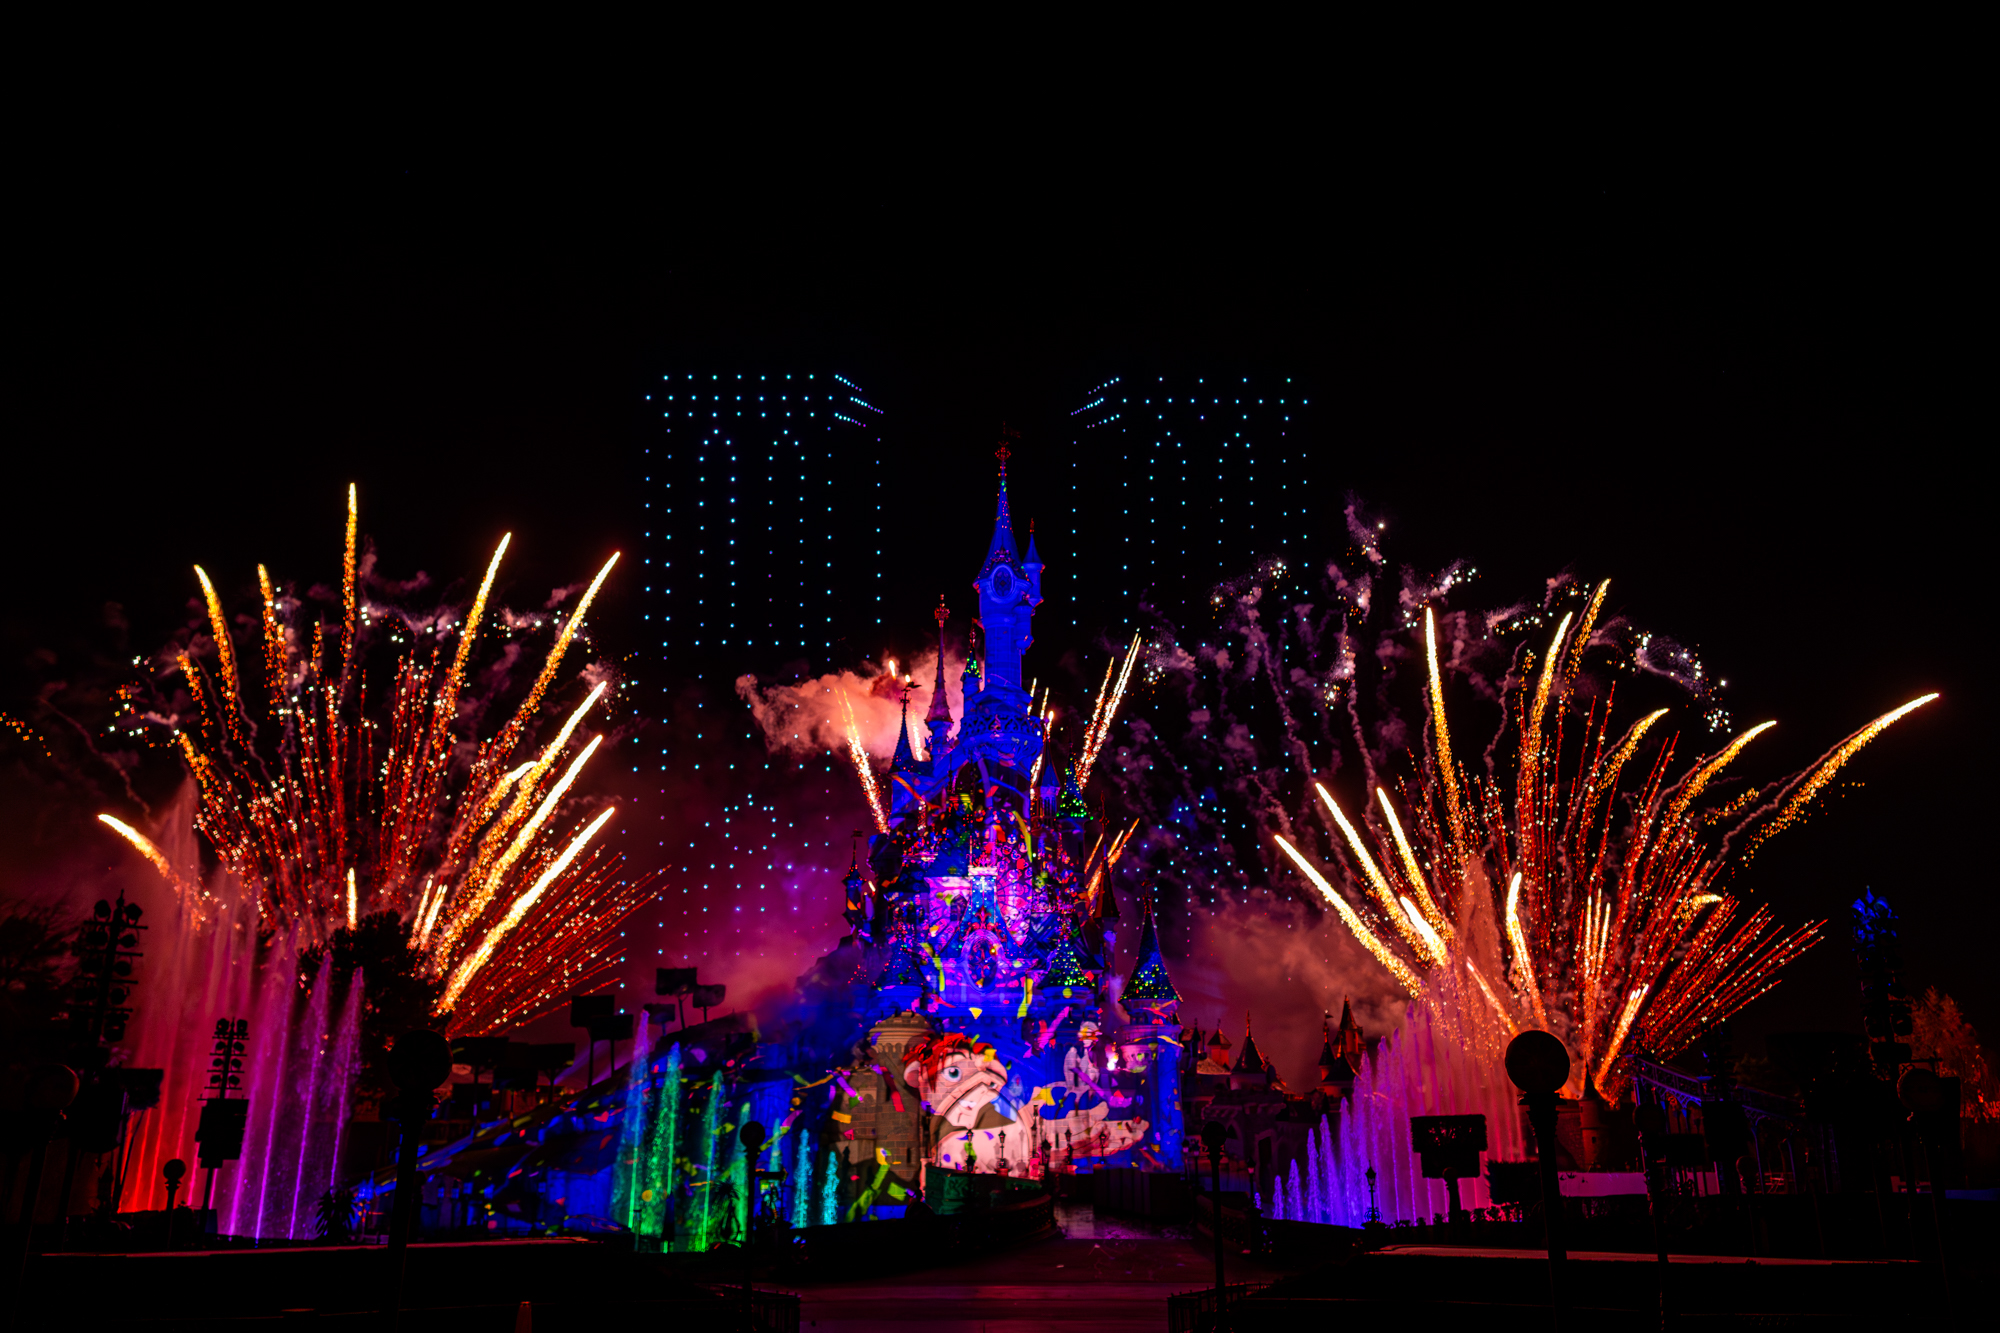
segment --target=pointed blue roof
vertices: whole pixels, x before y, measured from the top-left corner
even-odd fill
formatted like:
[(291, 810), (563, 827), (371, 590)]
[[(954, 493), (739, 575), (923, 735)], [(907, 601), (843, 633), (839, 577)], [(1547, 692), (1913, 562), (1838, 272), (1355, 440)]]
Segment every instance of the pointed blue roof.
[(1045, 988), (1090, 986), (1090, 962), (1087, 952), (1071, 929), (1066, 928), (1049, 958), (1041, 984)]
[(917, 766), (913, 747), (910, 740), (908, 708), (909, 696), (905, 689), (902, 700), (902, 713), (897, 744), (891, 767), (893, 772), (909, 772)]
[(998, 455), (1001, 460), (995, 529), (988, 553), (975, 581), (983, 580), (999, 565), (1004, 564), (1017, 569), (1021, 566), (1016, 550), (1007, 490), (1005, 463), (1010, 451), (1003, 446)]
[(1136, 961), (1122, 993), (1122, 999), (1144, 1001), (1150, 1006), (1177, 1005), (1181, 999), (1168, 974), (1164, 958), (1159, 947), (1150, 904), (1144, 916), (1143, 929)]

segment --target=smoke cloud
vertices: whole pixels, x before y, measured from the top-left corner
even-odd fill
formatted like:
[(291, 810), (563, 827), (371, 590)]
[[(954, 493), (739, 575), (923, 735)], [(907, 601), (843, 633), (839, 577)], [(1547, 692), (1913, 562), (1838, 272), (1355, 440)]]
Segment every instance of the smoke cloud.
[[(903, 682), (908, 677), (912, 741), (921, 758), (929, 735), (922, 722), (932, 699), (938, 656), (933, 650), (907, 663), (892, 658), (882, 663), (865, 663), (860, 671), (842, 671), (791, 684), (763, 685), (754, 674), (745, 674), (735, 681), (735, 692), (747, 703), (770, 751), (802, 757), (846, 748), (849, 707), (867, 753), (883, 762), (894, 755), (901, 721)], [(945, 669), (947, 698), (957, 713), (962, 707), (963, 660), (947, 653)]]

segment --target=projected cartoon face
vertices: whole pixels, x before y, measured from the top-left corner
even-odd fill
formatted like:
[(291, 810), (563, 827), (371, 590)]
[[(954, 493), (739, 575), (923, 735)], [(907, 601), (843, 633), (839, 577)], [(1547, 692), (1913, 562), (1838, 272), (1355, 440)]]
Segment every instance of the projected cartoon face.
[(908, 1052), (904, 1077), (934, 1112), (956, 1127), (970, 1129), (975, 1123), (982, 1108), (993, 1102), (1009, 1077), (992, 1048), (955, 1032), (919, 1040)]
[(1113, 1156), (1144, 1141), (1149, 1127), (1143, 1118), (1109, 1119), (1115, 1112), (1131, 1105), (1133, 1097), (1097, 1085), (1111, 1082), (1087, 1051), (1070, 1048), (1065, 1082), (1035, 1087), (1021, 1107), (998, 1106), (1002, 1122), (975, 1129), (982, 1111), (998, 1099), (1010, 1076), (991, 1048), (957, 1032), (922, 1038), (908, 1049), (904, 1078), (951, 1128), (938, 1136), (934, 1147), (936, 1164), (952, 1169), (988, 1172), (1004, 1169), (1011, 1175), (1034, 1175), (1050, 1162)]

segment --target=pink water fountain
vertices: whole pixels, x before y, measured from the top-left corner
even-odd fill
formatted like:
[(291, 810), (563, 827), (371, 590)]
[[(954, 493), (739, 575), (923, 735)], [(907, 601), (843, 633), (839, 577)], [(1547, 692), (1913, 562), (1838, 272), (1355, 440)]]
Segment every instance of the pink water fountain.
[[(1478, 992), (1445, 972), (1435, 975), (1405, 1013), (1401, 1028), (1384, 1040), (1357, 1075), (1351, 1096), (1335, 1114), (1312, 1131), (1306, 1154), (1260, 1203), (1270, 1217), (1352, 1226), (1367, 1222), (1370, 1205), (1367, 1171), (1376, 1171), (1376, 1204), (1384, 1221), (1430, 1218), (1448, 1211), (1447, 1183), (1423, 1178), (1421, 1162), (1410, 1146), (1411, 1116), (1481, 1114), (1486, 1117), (1490, 1156), (1519, 1160), (1527, 1155), (1516, 1093), (1504, 1069), (1504, 1052), (1513, 1029)], [(1461, 1181), (1461, 1202), (1468, 1210), (1489, 1204), (1486, 1182), (1481, 1178)]]
[[(123, 1210), (157, 1209), (167, 1202), (161, 1169), (168, 1159), (199, 1160), (195, 1134), (210, 1087), (212, 1038), (217, 1019), (249, 1020), (242, 1084), (231, 1093), (251, 1102), (242, 1158), (217, 1170), (211, 1191), (202, 1171), (181, 1201), (214, 1206), (222, 1232), (268, 1239), (305, 1239), (315, 1234), (318, 1199), (341, 1183), (336, 1177), (359, 1060), (359, 1028), (364, 978), (339, 986), (330, 967), (322, 967), (310, 991), (300, 992), (295, 942), (260, 935), (257, 908), (232, 877), (217, 871), (204, 898), (174, 901), (149, 915), (154, 926), (132, 1032), (130, 1064), (165, 1070), (160, 1104), (133, 1120)], [(185, 801), (160, 840), (162, 850), (192, 884), (200, 865)]]

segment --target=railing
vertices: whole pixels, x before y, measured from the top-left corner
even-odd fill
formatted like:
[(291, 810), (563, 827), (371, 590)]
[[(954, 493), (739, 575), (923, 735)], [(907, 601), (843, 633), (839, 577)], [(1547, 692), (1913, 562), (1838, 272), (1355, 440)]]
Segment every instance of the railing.
[[(1197, 1333), (1216, 1312), (1218, 1307), (1217, 1292), (1213, 1287), (1189, 1292), (1173, 1294), (1168, 1297), (1168, 1333)], [(1267, 1288), (1270, 1283), (1239, 1283), (1225, 1285), (1223, 1292), (1231, 1306)]]
[[(1681, 1104), (1697, 1103), (1716, 1096), (1713, 1079), (1684, 1072), (1642, 1057), (1628, 1057), (1628, 1066), (1634, 1078), (1655, 1088)], [(1802, 1123), (1802, 1109), (1794, 1099), (1738, 1084), (1729, 1084), (1729, 1095), (1752, 1119), (1775, 1120), (1794, 1127)]]

